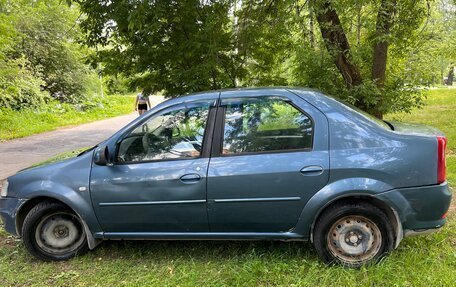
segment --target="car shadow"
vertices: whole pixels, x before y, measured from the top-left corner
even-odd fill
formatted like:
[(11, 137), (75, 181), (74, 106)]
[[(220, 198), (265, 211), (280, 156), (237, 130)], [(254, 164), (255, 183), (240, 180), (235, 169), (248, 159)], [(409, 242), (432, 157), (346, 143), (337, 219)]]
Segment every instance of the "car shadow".
[(274, 258), (279, 257), (285, 259), (299, 259), (318, 260), (318, 255), (310, 242), (257, 241), (229, 241), (221, 240), (213, 241), (209, 240), (199, 241), (162, 241), (134, 240), (124, 241), (109, 240), (103, 242), (94, 250), (84, 256), (90, 256), (105, 260), (148, 258), (152, 260), (162, 260), (183, 259), (188, 258), (194, 260), (231, 260), (235, 259), (240, 260), (254, 257), (261, 258)]

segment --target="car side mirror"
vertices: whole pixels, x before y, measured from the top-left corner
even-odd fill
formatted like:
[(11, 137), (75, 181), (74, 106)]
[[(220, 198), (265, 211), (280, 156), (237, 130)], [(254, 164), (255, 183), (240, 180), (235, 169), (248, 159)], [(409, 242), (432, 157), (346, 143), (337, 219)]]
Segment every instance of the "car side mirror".
[(101, 166), (111, 166), (112, 164), (112, 162), (110, 160), (110, 155), (108, 146), (102, 146), (98, 148), (97, 148), (94, 154), (94, 163)]

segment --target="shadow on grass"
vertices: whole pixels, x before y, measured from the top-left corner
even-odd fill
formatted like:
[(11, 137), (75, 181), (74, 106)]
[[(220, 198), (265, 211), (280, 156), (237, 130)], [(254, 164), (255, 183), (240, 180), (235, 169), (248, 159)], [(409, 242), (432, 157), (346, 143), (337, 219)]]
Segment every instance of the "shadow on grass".
[(116, 260), (119, 258), (130, 260), (131, 259), (152, 259), (156, 261), (165, 260), (190, 258), (193, 260), (202, 261), (239, 260), (257, 258), (272, 258), (308, 260), (319, 260), (315, 250), (312, 244), (308, 242), (255, 241), (224, 241), (220, 240), (216, 241), (144, 241), (140, 240), (134, 241), (115, 241), (111, 240), (104, 242), (85, 256), (94, 258), (101, 257), (105, 260)]

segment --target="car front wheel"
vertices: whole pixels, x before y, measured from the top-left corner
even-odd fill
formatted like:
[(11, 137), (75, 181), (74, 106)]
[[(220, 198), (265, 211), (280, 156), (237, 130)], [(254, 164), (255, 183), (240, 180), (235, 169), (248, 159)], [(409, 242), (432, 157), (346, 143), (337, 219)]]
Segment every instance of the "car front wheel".
[(394, 231), (385, 213), (374, 205), (364, 202), (342, 202), (329, 207), (317, 220), (314, 231), (314, 244), (317, 251), (324, 261), (330, 264), (334, 263), (349, 267), (356, 268), (376, 261), (393, 249), (394, 243)]
[(22, 239), (25, 246), (30, 253), (41, 260), (50, 261), (57, 261), (69, 259), (88, 250), (86, 236), (83, 225), (79, 217), (71, 210), (63, 204), (55, 202), (46, 201), (38, 204), (29, 212), (24, 221), (22, 232)]

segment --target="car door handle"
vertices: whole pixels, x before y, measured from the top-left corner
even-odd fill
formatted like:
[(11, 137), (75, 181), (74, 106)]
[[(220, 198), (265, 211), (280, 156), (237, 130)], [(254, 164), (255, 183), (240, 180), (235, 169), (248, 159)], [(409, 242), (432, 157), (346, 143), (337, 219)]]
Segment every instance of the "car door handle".
[(186, 174), (182, 176), (181, 175), (180, 179), (182, 182), (187, 183), (194, 183), (198, 182), (201, 178), (199, 174)]
[(320, 166), (314, 165), (316, 166), (309, 166), (303, 167), (300, 171), (302, 174), (307, 175), (318, 175), (322, 174), (324, 169)]

